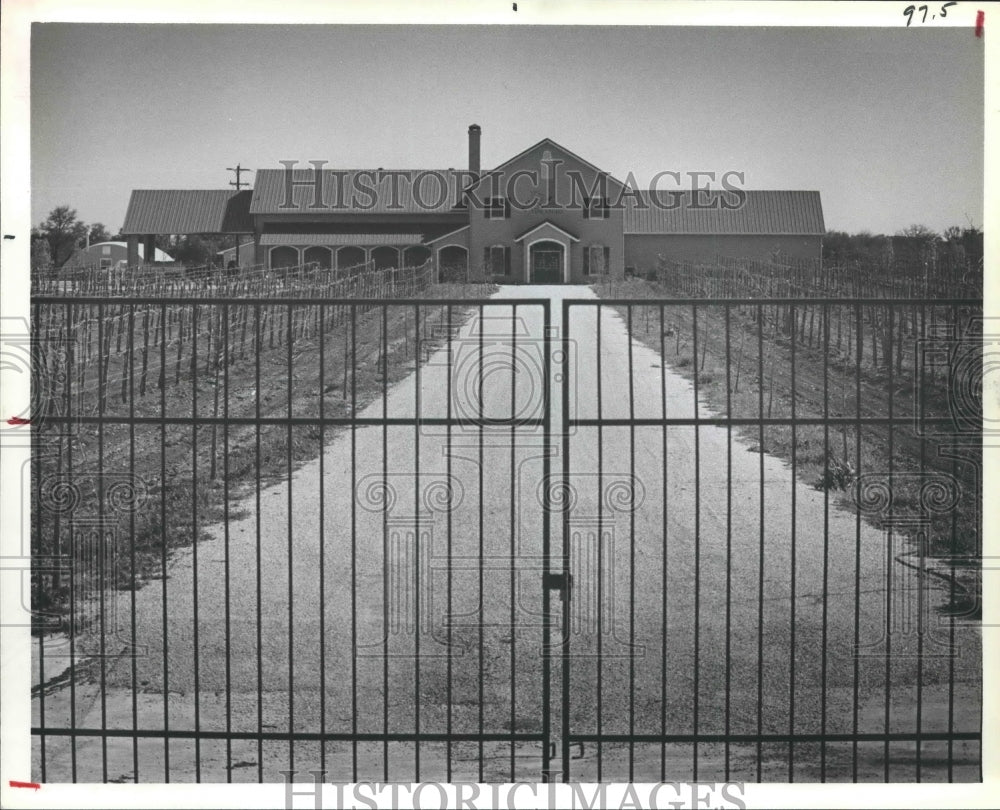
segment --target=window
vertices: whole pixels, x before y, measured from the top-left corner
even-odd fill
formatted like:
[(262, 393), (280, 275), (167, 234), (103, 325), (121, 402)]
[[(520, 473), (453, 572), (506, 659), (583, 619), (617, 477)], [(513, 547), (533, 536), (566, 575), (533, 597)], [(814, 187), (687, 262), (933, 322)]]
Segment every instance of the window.
[(607, 219), (609, 216), (609, 205), (607, 197), (585, 197), (583, 200), (583, 211), (585, 219)]
[(485, 216), (488, 219), (507, 219), (510, 215), (510, 205), (508, 200), (502, 197), (490, 197), (486, 199)]
[(110, 256), (111, 254), (111, 246), (109, 245), (106, 245), (102, 246), (102, 255), (106, 256)]
[(583, 257), (584, 261), (584, 275), (603, 275), (608, 273), (610, 264), (610, 247), (602, 245), (590, 245), (585, 248)]
[(484, 269), (487, 274), (494, 275), (510, 275), (510, 247), (499, 245), (484, 248)]
[(104, 270), (105, 269), (111, 269), (112, 265), (112, 258), (103, 258), (103, 256), (100, 260), (100, 269)]

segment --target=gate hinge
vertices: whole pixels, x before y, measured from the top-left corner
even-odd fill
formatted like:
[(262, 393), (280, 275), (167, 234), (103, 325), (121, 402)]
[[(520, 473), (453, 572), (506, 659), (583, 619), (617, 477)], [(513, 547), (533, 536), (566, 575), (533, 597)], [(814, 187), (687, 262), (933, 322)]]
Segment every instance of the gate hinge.
[(561, 572), (559, 573), (547, 572), (543, 574), (543, 587), (547, 589), (554, 589), (560, 591), (560, 599), (565, 601), (569, 595), (572, 587), (572, 574)]

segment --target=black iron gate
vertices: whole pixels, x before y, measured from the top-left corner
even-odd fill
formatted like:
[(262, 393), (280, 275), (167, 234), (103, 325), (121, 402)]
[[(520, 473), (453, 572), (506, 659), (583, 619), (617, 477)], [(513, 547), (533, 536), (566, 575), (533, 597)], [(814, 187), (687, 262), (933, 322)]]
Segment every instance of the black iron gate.
[(981, 676), (978, 619), (982, 411), (973, 376), (982, 355), (981, 305), (976, 301), (821, 299), (564, 300), (556, 323), (548, 299), (353, 299), (91, 298), (50, 296), (33, 299), (32, 548), (34, 765), (41, 781), (273, 781), (283, 778), (345, 780), (966, 780), (979, 778)]
[(737, 780), (746, 781), (974, 781), (980, 778), (981, 651), (978, 620), (982, 405), (976, 383), (983, 342), (981, 302), (973, 300), (737, 299), (563, 300), (561, 514), (565, 570), (573, 575), (573, 598), (562, 605), (560, 778), (575, 781)]
[(550, 377), (552, 332), (548, 300), (36, 297), (33, 302), (33, 556), (34, 764), (40, 781), (310, 781), (318, 770), (332, 780), (542, 780), (551, 749), (550, 657), (542, 653), (551, 635), (548, 491), (539, 487), (551, 466)]

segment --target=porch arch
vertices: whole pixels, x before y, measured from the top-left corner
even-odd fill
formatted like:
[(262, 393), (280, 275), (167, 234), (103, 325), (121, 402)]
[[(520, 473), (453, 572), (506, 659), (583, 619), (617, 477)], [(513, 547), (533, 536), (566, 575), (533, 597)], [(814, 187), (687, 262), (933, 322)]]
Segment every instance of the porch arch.
[(285, 245), (271, 247), (269, 255), (269, 267), (273, 269), (294, 267), (300, 264), (299, 248)]
[(315, 262), (320, 268), (327, 269), (332, 268), (332, 255), (329, 247), (314, 245), (305, 249), (303, 256), (303, 263), (308, 263)]
[(367, 259), (366, 252), (363, 248), (356, 246), (344, 246), (337, 249), (336, 260), (338, 269), (346, 269), (364, 264)]
[(438, 277), (440, 282), (459, 280), (465, 281), (468, 276), (468, 250), (465, 246), (452, 244), (440, 247), (437, 252), (438, 262)]

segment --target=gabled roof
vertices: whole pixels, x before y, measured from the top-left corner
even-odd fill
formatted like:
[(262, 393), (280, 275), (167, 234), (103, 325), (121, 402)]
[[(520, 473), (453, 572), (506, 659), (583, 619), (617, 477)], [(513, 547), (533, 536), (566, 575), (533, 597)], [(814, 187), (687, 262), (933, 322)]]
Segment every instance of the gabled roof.
[(292, 207), (285, 207), (288, 178), (286, 169), (261, 169), (256, 172), (254, 195), (249, 209), (251, 214), (355, 214), (369, 216), (374, 214), (399, 215), (463, 213), (463, 209), (456, 209), (456, 203), (461, 200), (461, 189), (469, 174), (452, 169), (431, 170), (321, 169), (322, 207), (314, 207), (316, 172), (313, 168), (292, 169)]
[(474, 188), (491, 174), (499, 172), (503, 170), (537, 148), (544, 146), (551, 146), (598, 173), (607, 176), (608, 180), (620, 187), (624, 186), (623, 182), (549, 138), (544, 138), (493, 169), (481, 173), (480, 177), (466, 186), (466, 190)]
[(163, 234), (224, 233), (253, 233), (253, 225), (249, 213), (252, 192), (248, 190), (183, 190), (139, 189), (132, 192), (121, 233), (130, 235)]
[(566, 237), (573, 242), (579, 241), (579, 238), (548, 220), (545, 221), (531, 228), (515, 238), (514, 241), (520, 241), (534, 234), (538, 231), (544, 228), (553, 229)]
[(823, 235), (825, 231), (820, 192), (778, 190), (744, 191), (746, 197), (743, 206), (726, 210), (721, 203), (732, 204), (736, 198), (731, 192), (713, 191), (700, 194), (696, 206), (691, 192), (677, 192), (661, 189), (655, 199), (652, 191), (639, 191), (641, 204), (629, 195), (624, 198), (624, 231), (625, 235), (658, 234), (722, 235)]

